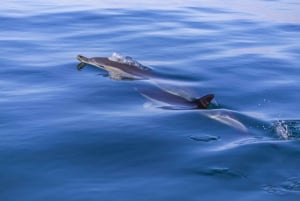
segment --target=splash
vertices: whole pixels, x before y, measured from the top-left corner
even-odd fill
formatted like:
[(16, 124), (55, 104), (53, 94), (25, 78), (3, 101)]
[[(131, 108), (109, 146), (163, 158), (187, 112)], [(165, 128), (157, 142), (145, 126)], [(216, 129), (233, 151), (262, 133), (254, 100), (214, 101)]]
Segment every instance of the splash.
[(151, 70), (150, 68), (143, 65), (131, 57), (129, 56), (124, 56), (115, 52), (114, 52), (111, 57), (108, 57), (109, 60), (120, 63), (129, 65), (137, 67), (143, 70)]
[(273, 127), (276, 133), (280, 138), (285, 140), (300, 139), (300, 120), (280, 120), (273, 122)]

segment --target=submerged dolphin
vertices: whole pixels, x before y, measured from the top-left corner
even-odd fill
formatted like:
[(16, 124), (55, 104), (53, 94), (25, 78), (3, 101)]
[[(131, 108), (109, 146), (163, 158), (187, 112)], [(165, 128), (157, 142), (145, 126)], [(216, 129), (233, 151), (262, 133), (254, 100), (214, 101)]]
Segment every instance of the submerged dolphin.
[(77, 69), (80, 70), (87, 64), (106, 70), (109, 74), (110, 78), (118, 80), (125, 79), (138, 80), (145, 79), (149, 79), (149, 77), (154, 76), (154, 72), (150, 68), (143, 65), (139, 63), (130, 57), (124, 57), (115, 53), (110, 57), (96, 57), (88, 58), (78, 54), (77, 58), (81, 63), (78, 64)]

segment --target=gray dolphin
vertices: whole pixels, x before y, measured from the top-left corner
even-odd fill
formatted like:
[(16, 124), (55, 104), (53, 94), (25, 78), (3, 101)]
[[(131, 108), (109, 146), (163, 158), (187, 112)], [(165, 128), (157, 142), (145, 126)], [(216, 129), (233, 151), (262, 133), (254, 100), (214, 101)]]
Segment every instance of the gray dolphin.
[(137, 88), (137, 91), (143, 96), (149, 100), (162, 106), (159, 107), (165, 109), (178, 110), (201, 109), (206, 109), (210, 108), (213, 110), (204, 110), (201, 114), (222, 123), (238, 129), (245, 132), (247, 130), (246, 126), (238, 119), (234, 117), (237, 115), (233, 115), (234, 112), (228, 112), (231, 110), (221, 109), (213, 109), (218, 107), (210, 103), (214, 97), (213, 93), (204, 96), (200, 98), (190, 98), (184, 97), (179, 94), (175, 94), (164, 90), (156, 89), (158, 90), (148, 89), (150, 88), (145, 89)]
[(88, 58), (78, 54), (77, 58), (81, 63), (78, 64), (77, 69), (80, 70), (87, 64), (100, 68), (107, 71), (109, 74), (110, 78), (118, 80), (125, 79), (137, 80), (150, 79), (148, 78), (155, 75), (151, 68), (142, 65), (137, 62), (131, 58), (129, 57), (124, 57), (126, 61), (116, 60), (119, 58), (115, 59), (111, 59), (110, 57), (96, 57)]

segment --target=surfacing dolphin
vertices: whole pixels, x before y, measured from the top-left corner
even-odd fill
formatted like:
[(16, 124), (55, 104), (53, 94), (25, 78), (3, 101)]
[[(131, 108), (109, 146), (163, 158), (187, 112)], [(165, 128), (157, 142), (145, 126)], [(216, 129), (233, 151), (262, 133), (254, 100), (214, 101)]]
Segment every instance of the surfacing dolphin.
[(128, 57), (125, 57), (116, 53), (112, 53), (114, 54), (110, 57), (96, 57), (88, 58), (78, 54), (77, 58), (81, 63), (78, 64), (77, 69), (80, 70), (87, 64), (94, 66), (107, 71), (109, 74), (110, 78), (117, 80), (122, 80), (126, 79), (135, 80), (140, 80), (149, 79), (149, 77), (155, 76), (155, 75), (151, 68), (145, 66), (141, 64), (132, 58), (127, 56)]

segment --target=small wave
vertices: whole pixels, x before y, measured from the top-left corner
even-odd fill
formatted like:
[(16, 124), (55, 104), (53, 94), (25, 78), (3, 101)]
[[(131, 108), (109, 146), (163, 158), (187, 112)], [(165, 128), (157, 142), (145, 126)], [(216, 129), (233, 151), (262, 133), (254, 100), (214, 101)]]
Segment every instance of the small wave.
[(281, 183), (273, 185), (266, 185), (262, 186), (262, 189), (267, 192), (272, 194), (283, 195), (287, 193), (300, 193), (300, 177), (292, 177)]
[(209, 135), (206, 135), (202, 136), (192, 136), (189, 138), (195, 141), (203, 142), (207, 142), (216, 141), (220, 139), (220, 137), (218, 136)]
[(211, 168), (202, 169), (197, 171), (197, 175), (198, 174), (205, 176), (208, 176), (224, 178), (246, 178), (246, 176), (241, 173), (226, 167), (209, 167)]

